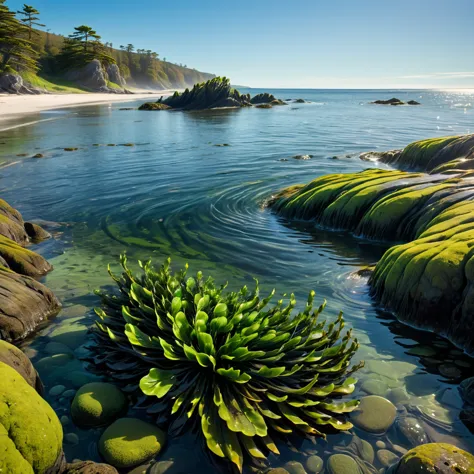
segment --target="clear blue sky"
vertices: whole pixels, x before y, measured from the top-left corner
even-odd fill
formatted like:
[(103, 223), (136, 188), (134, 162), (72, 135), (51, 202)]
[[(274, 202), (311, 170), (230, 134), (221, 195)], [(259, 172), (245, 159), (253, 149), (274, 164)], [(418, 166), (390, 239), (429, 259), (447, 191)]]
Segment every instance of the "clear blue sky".
[[(226, 0), (79, 0), (27, 0), (40, 10), (43, 22), (55, 33), (69, 34), (75, 25), (86, 24), (94, 27), (102, 37), (116, 45), (132, 43), (139, 48), (152, 49), (168, 59), (200, 70), (230, 77), (233, 83), (258, 87), (342, 88), (401, 87), (451, 87), (474, 88), (474, 0), (241, 0), (237, 2)], [(10, 8), (17, 9), (24, 3), (16, 0), (6, 0)]]

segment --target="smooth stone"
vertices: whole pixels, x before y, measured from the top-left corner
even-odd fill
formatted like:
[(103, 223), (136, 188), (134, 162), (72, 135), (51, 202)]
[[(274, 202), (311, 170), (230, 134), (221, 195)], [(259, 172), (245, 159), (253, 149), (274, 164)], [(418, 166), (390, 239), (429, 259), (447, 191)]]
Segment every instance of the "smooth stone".
[(63, 344), (67, 346), (71, 349), (75, 349), (83, 343), (86, 337), (88, 330), (86, 326), (75, 321), (69, 324), (67, 320), (65, 320), (50, 332), (49, 338), (53, 340), (52, 342), (57, 342)]
[(367, 441), (362, 439), (360, 439), (360, 450), (359, 448), (361, 458), (365, 461), (369, 462), (371, 464), (373, 463), (375, 458), (375, 454), (373, 446)]
[(77, 391), (73, 389), (69, 389), (62, 393), (63, 397), (68, 398), (73, 398), (75, 396), (76, 392)]
[(300, 462), (292, 461), (285, 463), (284, 467), (287, 471), (290, 474), (306, 474), (306, 472), (303, 466)]
[(468, 362), (464, 360), (457, 360), (457, 358), (454, 362), (456, 366), (463, 368), (469, 368), (473, 365)]
[(266, 472), (268, 473), (265, 474), (289, 474), (287, 470), (283, 468), (273, 468)]
[(462, 372), (459, 368), (454, 365), (450, 364), (443, 364), (438, 367), (438, 369), (441, 375), (447, 378), (454, 379), (461, 377), (462, 373)]
[(373, 380), (367, 380), (363, 382), (360, 388), (365, 392), (370, 395), (372, 395), (385, 396), (387, 392), (388, 388), (388, 387), (384, 382), (375, 380), (371, 379)]
[(318, 474), (322, 471), (324, 464), (322, 458), (316, 455), (311, 455), (307, 460), (305, 466), (306, 464), (306, 470), (310, 473), (314, 474)]
[(378, 451), (377, 452), (377, 458), (381, 464), (385, 467), (389, 467), (396, 462), (399, 458), (400, 457), (386, 449), (382, 449)]
[(75, 445), (79, 444), (79, 437), (74, 433), (67, 433), (64, 437), (65, 444), (66, 443), (71, 445)]
[(371, 395), (362, 398), (358, 410), (352, 413), (351, 420), (355, 426), (368, 432), (377, 434), (381, 434), (387, 431), (394, 422), (396, 415), (396, 407), (387, 399), (375, 395)]
[(408, 452), (408, 450), (407, 449), (395, 444), (392, 444), (391, 449), (396, 452), (400, 454), (402, 456)]
[(347, 455), (343, 454), (334, 454), (329, 457), (327, 465), (330, 474), (359, 474), (360, 470), (358, 465), (356, 461), (351, 457)]
[(96, 463), (91, 461), (78, 461), (66, 465), (66, 469), (62, 474), (118, 474), (118, 471), (110, 465)]
[(88, 383), (96, 382), (101, 380), (100, 377), (93, 374), (81, 371), (75, 370), (76, 371), (66, 372), (63, 376), (63, 380), (71, 383), (77, 389), (84, 385)]
[(63, 366), (71, 361), (72, 357), (70, 354), (56, 354), (56, 355), (45, 357), (39, 360), (35, 365), (36, 370), (41, 374), (39, 375), (47, 374), (51, 373), (51, 372), (59, 367), (63, 367)]
[(63, 385), (56, 385), (49, 390), (48, 394), (53, 397), (56, 397), (60, 395), (65, 391), (66, 387)]
[(76, 393), (71, 406), (71, 414), (74, 421), (78, 426), (91, 427), (97, 427), (107, 425), (125, 413), (128, 407), (128, 401), (126, 396), (113, 384), (101, 382), (94, 382), (82, 386)]
[(397, 420), (397, 426), (399, 431), (404, 438), (412, 447), (428, 443), (428, 439), (425, 431), (423, 427), (418, 420), (414, 417), (410, 416), (405, 416), (407, 417), (402, 417)]
[(70, 424), (70, 420), (68, 416), (64, 415), (60, 417), (60, 421), (63, 427), (68, 425)]
[(410, 348), (407, 352), (407, 354), (416, 356), (431, 357), (432, 357), (437, 354), (437, 351), (431, 347), (427, 346), (417, 346)]
[(49, 354), (53, 355), (58, 354), (72, 354), (72, 350), (67, 346), (64, 344), (57, 342), (50, 342), (45, 346), (44, 351)]
[(376, 447), (380, 449), (386, 449), (386, 443), (380, 440), (379, 440), (377, 441), (376, 442)]
[(157, 455), (162, 449), (166, 441), (166, 434), (155, 425), (133, 418), (121, 418), (108, 427), (103, 433), (99, 441), (99, 451), (106, 462), (117, 468), (130, 468), (141, 464)]
[(441, 403), (444, 405), (448, 405), (456, 409), (461, 409), (463, 405), (463, 401), (460, 394), (459, 390), (451, 388), (447, 388), (443, 393), (441, 399)]

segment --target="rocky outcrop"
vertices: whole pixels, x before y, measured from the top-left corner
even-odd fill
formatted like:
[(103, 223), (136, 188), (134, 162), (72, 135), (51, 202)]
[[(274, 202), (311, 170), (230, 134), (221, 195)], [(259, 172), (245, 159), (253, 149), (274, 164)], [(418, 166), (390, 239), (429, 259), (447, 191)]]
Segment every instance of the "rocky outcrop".
[(249, 107), (256, 104), (286, 105), (286, 103), (277, 99), (272, 95), (267, 93), (259, 94), (252, 99), (249, 94), (241, 94), (238, 90), (231, 87), (230, 80), (224, 77), (218, 77), (204, 83), (196, 84), (192, 90), (187, 89), (181, 94), (177, 92), (172, 96), (154, 103), (147, 103), (142, 105), (138, 110), (164, 110), (164, 105), (171, 109), (186, 110), (199, 110), (223, 108), (234, 108)]
[(392, 106), (400, 105), (404, 105), (405, 103), (399, 99), (397, 98), (390, 98), (392, 99), (384, 100), (377, 100), (373, 102), (371, 102), (372, 104), (383, 105), (394, 105)]
[(51, 291), (42, 284), (31, 278), (23, 275), (19, 275), (7, 269), (0, 267), (0, 338), (10, 341), (17, 341), (24, 338), (36, 329), (41, 322), (57, 314), (60, 310), (61, 306), (58, 300)]
[[(109, 81), (114, 82), (110, 78), (107, 71), (99, 60), (95, 59), (85, 66), (79, 69), (68, 71), (65, 76), (67, 80), (77, 83), (80, 86), (94, 92), (117, 93), (127, 93), (127, 90), (108, 88)], [(114, 64), (107, 67), (111, 72), (114, 79), (118, 81), (124, 82), (119, 70)], [(123, 85), (121, 83), (115, 82), (119, 85)]]
[(109, 81), (118, 85), (122, 87), (126, 87), (126, 81), (121, 74), (120, 70), (117, 64), (109, 64), (107, 67), (106, 71), (108, 76)]
[[(270, 203), (275, 211), (288, 218), (313, 220), (328, 228), (349, 231), (360, 237), (378, 240), (408, 242), (389, 249), (377, 265), (369, 281), (373, 297), (386, 308), (393, 311), (399, 320), (423, 329), (428, 329), (445, 336), (469, 353), (474, 355), (474, 341), (471, 336), (474, 326), (474, 180), (471, 170), (466, 171), (453, 168), (442, 173), (434, 171), (430, 174), (399, 171), (369, 170), (360, 173), (323, 176), (306, 185), (293, 186), (280, 192)], [(389, 156), (404, 165), (433, 168), (453, 161), (458, 162), (472, 156), (474, 135), (430, 140), (414, 143), (401, 152)]]
[(18, 74), (2, 74), (0, 77), (0, 93), (18, 94), (22, 94), (37, 95), (43, 92), (30, 86), (24, 82), (22, 77)]

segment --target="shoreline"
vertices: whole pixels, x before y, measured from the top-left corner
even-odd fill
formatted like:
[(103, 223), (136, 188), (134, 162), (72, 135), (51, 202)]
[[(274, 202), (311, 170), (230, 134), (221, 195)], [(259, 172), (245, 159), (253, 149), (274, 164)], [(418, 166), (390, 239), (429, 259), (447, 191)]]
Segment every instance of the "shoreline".
[(17, 95), (5, 94), (0, 94), (0, 132), (19, 127), (33, 124), (37, 122), (20, 123), (16, 125), (12, 122), (32, 114), (37, 114), (51, 110), (83, 106), (104, 104), (111, 103), (124, 103), (142, 99), (158, 99), (162, 96), (169, 96), (173, 94), (175, 90), (164, 90), (153, 92), (140, 92), (132, 94), (113, 94), (101, 93), (67, 94)]

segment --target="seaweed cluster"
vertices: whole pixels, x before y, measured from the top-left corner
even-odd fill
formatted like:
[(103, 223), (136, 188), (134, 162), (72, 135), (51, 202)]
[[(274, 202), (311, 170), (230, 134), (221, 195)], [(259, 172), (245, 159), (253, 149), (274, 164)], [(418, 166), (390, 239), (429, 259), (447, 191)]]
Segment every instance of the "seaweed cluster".
[(318, 319), (326, 304), (313, 310), (314, 291), (310, 293), (305, 309), (295, 314), (296, 299), (291, 295), (286, 306), (282, 300), (270, 307), (274, 291), (267, 298), (260, 298), (258, 284), (252, 293), (245, 286), (239, 292), (227, 292), (224, 285), (217, 288), (211, 278), (205, 279), (200, 271), (195, 277), (186, 277), (187, 268), (172, 274), (169, 260), (156, 270), (149, 261), (140, 263), (141, 273), (137, 276), (130, 271), (125, 254), (120, 258), (124, 273), (119, 277), (110, 273), (120, 291), (113, 294), (101, 294), (103, 307), (95, 310), (100, 319), (94, 332), (96, 343), (92, 348), (94, 368), (106, 373), (151, 414), (157, 416), (158, 425), (167, 426), (170, 434), (179, 436), (185, 428), (198, 427), (210, 451), (221, 458), (226, 458), (241, 470), (245, 454), (254, 459), (264, 459), (269, 452), (279, 453), (273, 438), (296, 433), (306, 437), (320, 436), (345, 430), (353, 426), (345, 417), (359, 405), (357, 400), (344, 401), (339, 399), (354, 392), (356, 380), (348, 376), (361, 366), (349, 367), (351, 359), (358, 347), (358, 340), (353, 340), (350, 331), (343, 335), (344, 321), (341, 313), (336, 321), (327, 325)]

